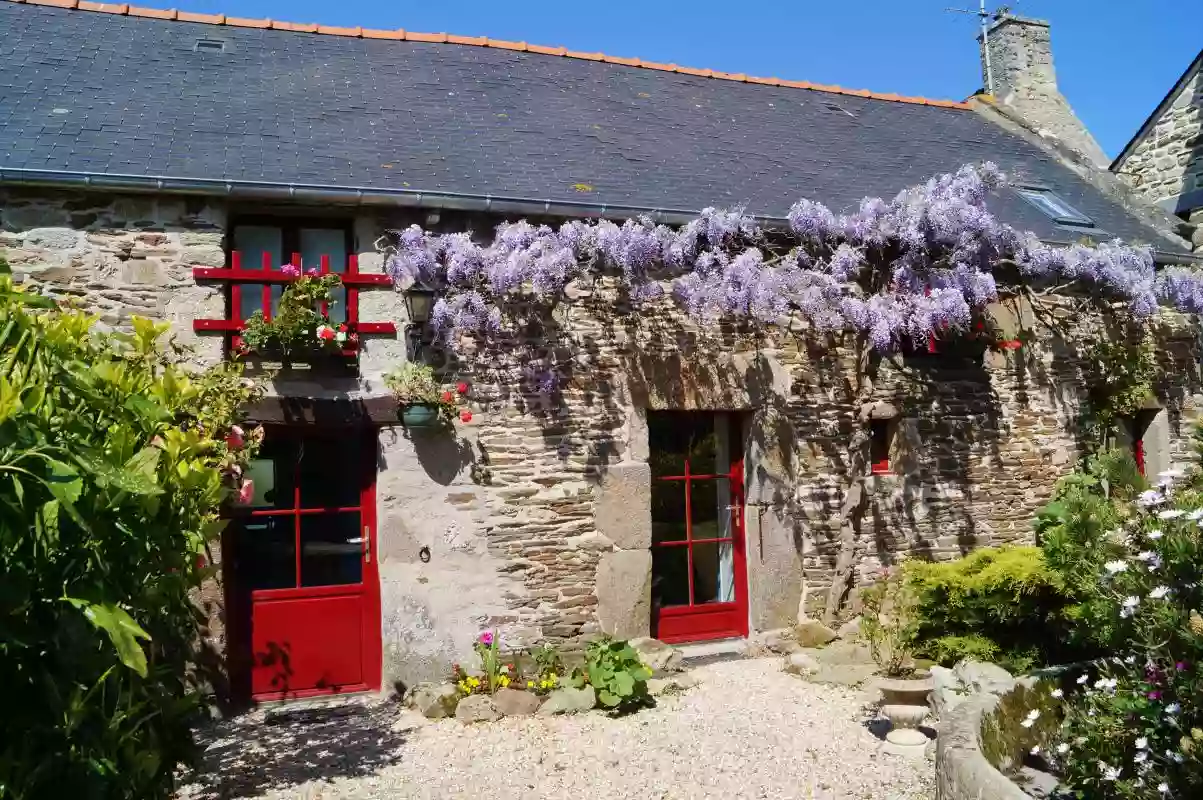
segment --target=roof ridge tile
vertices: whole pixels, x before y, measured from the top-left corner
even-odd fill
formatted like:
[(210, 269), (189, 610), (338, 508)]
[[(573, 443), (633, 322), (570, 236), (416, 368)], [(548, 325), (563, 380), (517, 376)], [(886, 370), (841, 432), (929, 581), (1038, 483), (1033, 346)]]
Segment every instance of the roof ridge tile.
[(689, 67), (610, 55), (569, 50), (562, 46), (553, 47), (505, 40), (440, 33), (423, 33), (411, 31), (327, 26), (314, 23), (298, 23), (203, 14), (191, 12), (79, 0), (4, 0), (7, 2), (166, 20), (348, 37), (476, 46), (565, 57), (730, 81), (802, 89), (903, 103), (958, 109), (971, 109), (970, 103), (909, 96), (780, 79)]

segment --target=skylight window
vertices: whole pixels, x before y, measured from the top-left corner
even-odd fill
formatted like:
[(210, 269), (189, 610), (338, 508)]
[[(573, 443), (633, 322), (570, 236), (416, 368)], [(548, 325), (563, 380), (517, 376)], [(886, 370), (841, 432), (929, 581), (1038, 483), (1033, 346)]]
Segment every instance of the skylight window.
[(1091, 218), (1081, 213), (1056, 194), (1049, 190), (1040, 188), (1017, 188), (1018, 194), (1058, 224), (1079, 227), (1094, 227), (1094, 223)]

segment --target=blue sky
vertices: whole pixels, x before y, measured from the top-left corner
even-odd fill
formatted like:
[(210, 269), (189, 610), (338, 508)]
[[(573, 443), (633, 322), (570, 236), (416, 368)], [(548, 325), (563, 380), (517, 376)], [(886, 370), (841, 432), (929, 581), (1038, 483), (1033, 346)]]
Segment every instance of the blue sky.
[[(689, 0), (608, 0), (604, 3), (557, 0), (445, 0), (438, 2), (348, 0), (141, 0), (143, 5), (174, 6), (184, 10), (304, 22), (489, 36), (721, 70), (937, 98), (962, 99), (981, 85), (974, 17), (944, 11), (946, 6), (973, 7), (976, 0), (772, 0)], [(1016, 13), (1048, 19), (1052, 24), (1054, 59), (1062, 91), (1109, 155), (1116, 155), (1203, 46), (1199, 25), (1186, 22), (1203, 16), (1203, 0), (1024, 0), (1010, 4)]]

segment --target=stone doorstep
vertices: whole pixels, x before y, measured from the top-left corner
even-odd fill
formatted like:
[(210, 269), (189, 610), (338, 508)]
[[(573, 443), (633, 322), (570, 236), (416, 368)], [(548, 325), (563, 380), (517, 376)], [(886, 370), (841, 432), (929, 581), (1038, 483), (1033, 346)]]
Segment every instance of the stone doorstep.
[(672, 645), (681, 653), (682, 661), (682, 667), (687, 669), (714, 662), (742, 659), (748, 657), (748, 640), (744, 638), (728, 638), (709, 641)]

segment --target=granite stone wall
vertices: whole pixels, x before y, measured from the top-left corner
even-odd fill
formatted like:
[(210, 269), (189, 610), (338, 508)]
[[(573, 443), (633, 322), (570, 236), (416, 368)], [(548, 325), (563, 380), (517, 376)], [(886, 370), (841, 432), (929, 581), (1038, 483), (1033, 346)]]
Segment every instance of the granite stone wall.
[[(740, 419), (746, 475), (745, 537), (751, 630), (779, 628), (821, 613), (839, 550), (838, 514), (847, 487), (848, 441), (870, 417), (887, 421), (892, 433), (890, 472), (866, 479), (870, 500), (856, 543), (854, 584), (863, 585), (904, 554), (947, 560), (982, 545), (1032, 540), (1031, 518), (1079, 456), (1077, 430), (1084, 387), (1078, 345), (1097, 332), (1087, 326), (1077, 336), (1040, 338), (1016, 350), (991, 352), (979, 361), (937, 356), (893, 357), (882, 362), (866, 407), (856, 402), (856, 367), (850, 340), (817, 339), (797, 325), (762, 335), (730, 325), (695, 326), (667, 302), (633, 314), (608, 314), (618, 298), (605, 286), (575, 289), (563, 313), (564, 340), (542, 344), (560, 356), (557, 387), (548, 393), (524, 380), (520, 364), (508, 369), (504, 352), (484, 352), (458, 362), (432, 345), (423, 352), (451, 379), (468, 379), (474, 420), (447, 437), (382, 424), (378, 431), (377, 532), (386, 682), (410, 684), (439, 677), (452, 662), (469, 660), (474, 634), (493, 626), (511, 647), (549, 641), (573, 645), (599, 630), (629, 637), (648, 634), (651, 620), (649, 409), (734, 411)], [(98, 310), (105, 325), (121, 325), (134, 313), (171, 320), (202, 362), (221, 357), (221, 340), (195, 336), (191, 319), (223, 316), (221, 290), (194, 284), (192, 265), (222, 265), (226, 222), (236, 210), (200, 200), (7, 192), (0, 196), (0, 242), (20, 279), (53, 294), (78, 296)], [(1167, 378), (1159, 390), (1158, 464), (1190, 459), (1187, 439), (1197, 403), (1199, 347), (1192, 328), (1183, 322), (1160, 331)], [(280, 396), (346, 399), (381, 397), (383, 373), (408, 357), (403, 335), (365, 340), (357, 379), (274, 380), (270, 389)], [(364, 213), (355, 222), (355, 245), (364, 271), (383, 268), (374, 244), (381, 233), (414, 220), (409, 215)], [(385, 288), (361, 294), (361, 319), (406, 324), (402, 297)], [(998, 318), (1014, 327), (1021, 311), (1034, 331), (1030, 311), (998, 308)], [(440, 225), (467, 228), (469, 221), (447, 217)]]
[[(1198, 71), (1187, 81), (1148, 133), (1122, 164), (1118, 173), (1150, 201), (1162, 203), (1187, 195), (1203, 197), (1203, 71)], [(1189, 232), (1196, 252), (1203, 252), (1203, 199), (1185, 209), (1184, 216), (1193, 226)]]

